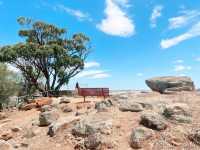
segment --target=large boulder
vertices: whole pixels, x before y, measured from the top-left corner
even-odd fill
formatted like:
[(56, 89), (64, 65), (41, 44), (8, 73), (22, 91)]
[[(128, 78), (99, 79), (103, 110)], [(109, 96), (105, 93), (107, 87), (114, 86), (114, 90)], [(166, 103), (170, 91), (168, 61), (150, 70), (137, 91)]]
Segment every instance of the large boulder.
[(154, 133), (153, 130), (142, 127), (138, 127), (136, 128), (132, 131), (130, 139), (130, 143), (131, 147), (136, 148), (141, 148), (145, 145), (146, 145), (148, 140), (153, 137)]
[(192, 121), (192, 115), (188, 105), (183, 103), (175, 103), (173, 104), (167, 105), (165, 109), (164, 110), (163, 114), (166, 118), (176, 121), (180, 123), (191, 123)]
[(145, 127), (160, 131), (161, 130), (163, 130), (167, 128), (167, 124), (163, 117), (159, 114), (154, 112), (145, 112), (147, 113), (144, 113), (141, 115), (141, 119), (140, 124), (144, 125)]
[(147, 86), (153, 90), (154, 91), (161, 92), (159, 93), (164, 93), (180, 91), (191, 91), (195, 90), (194, 82), (190, 79), (192, 78), (186, 77), (178, 77), (172, 76), (168, 76), (166, 77), (157, 77), (146, 80), (146, 82)]
[(59, 115), (57, 111), (49, 111), (45, 112), (41, 112), (39, 116), (39, 125), (42, 126), (47, 126), (56, 121), (59, 117)]

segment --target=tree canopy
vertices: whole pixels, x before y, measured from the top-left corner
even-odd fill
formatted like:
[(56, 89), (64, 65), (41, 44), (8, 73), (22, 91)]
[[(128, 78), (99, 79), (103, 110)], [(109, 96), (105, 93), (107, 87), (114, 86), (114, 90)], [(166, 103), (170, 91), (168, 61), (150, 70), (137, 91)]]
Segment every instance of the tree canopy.
[(57, 27), (54, 25), (50, 24), (40, 21), (34, 21), (27, 18), (21, 17), (16, 21), (23, 27), (19, 32), (19, 36), (26, 40), (23, 42), (12, 45), (8, 45), (0, 48), (0, 62), (5, 62), (10, 64), (14, 66), (19, 69), (26, 80), (32, 86), (36, 87), (39, 91), (43, 92), (48, 91), (58, 91), (63, 85), (68, 84), (69, 80), (80, 72), (84, 67), (84, 62), (88, 54), (90, 49), (89, 42), (89, 38), (82, 33), (78, 33), (67, 39), (67, 33), (65, 29)]

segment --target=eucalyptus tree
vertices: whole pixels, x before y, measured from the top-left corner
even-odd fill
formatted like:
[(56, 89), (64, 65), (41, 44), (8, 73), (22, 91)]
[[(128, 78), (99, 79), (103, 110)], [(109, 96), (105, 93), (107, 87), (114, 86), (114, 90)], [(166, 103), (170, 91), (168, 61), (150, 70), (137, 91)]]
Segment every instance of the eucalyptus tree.
[(20, 17), (17, 21), (21, 25), (22, 29), (18, 33), (20, 37), (24, 38), (24, 41), (11, 45), (4, 46), (0, 48), (0, 62), (5, 62), (10, 64), (19, 69), (27, 82), (33, 86), (41, 92), (50, 91), (59, 91), (62, 86), (68, 83), (71, 78), (77, 75), (80, 71), (84, 69), (84, 62), (90, 50), (89, 39), (87, 36), (82, 33), (77, 33), (69, 37), (66, 30), (64, 28), (60, 28), (54, 25), (50, 24), (40, 21), (34, 21), (30, 19), (24, 17)]

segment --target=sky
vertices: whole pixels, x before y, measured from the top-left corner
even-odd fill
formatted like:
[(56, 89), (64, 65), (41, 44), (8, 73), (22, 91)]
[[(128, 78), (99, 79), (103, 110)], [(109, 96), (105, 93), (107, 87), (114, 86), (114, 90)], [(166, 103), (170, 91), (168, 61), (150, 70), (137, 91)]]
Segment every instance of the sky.
[(23, 40), (18, 35), (19, 26), (15, 20), (20, 16), (29, 17), (35, 20), (40, 20), (51, 23), (63, 28), (67, 28), (68, 36), (81, 32), (90, 37), (90, 43), (92, 47), (91, 52), (86, 61), (84, 70), (71, 80), (67, 88), (74, 88), (74, 84), (78, 81), (82, 87), (108, 87), (112, 89), (147, 89), (145, 83), (145, 79), (157, 76), (189, 76), (194, 80), (196, 87), (200, 87), (200, 0), (108, 0), (34, 0), (30, 1), (24, 0), (0, 0), (0, 46), (17, 43)]

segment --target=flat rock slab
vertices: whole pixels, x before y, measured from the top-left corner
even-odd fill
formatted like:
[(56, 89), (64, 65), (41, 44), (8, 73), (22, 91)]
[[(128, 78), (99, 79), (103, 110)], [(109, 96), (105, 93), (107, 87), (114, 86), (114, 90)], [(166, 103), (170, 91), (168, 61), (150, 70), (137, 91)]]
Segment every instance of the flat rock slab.
[(120, 111), (127, 112), (125, 111), (138, 112), (143, 111), (143, 109), (142, 105), (138, 103), (130, 102), (126, 101), (128, 102), (124, 102), (120, 104), (119, 109)]
[(145, 80), (148, 87), (155, 91), (162, 93), (167, 93), (179, 91), (194, 91), (195, 89), (194, 82), (190, 79), (192, 78), (186, 77), (178, 77), (173, 76), (169, 76), (165, 77), (157, 77)]

